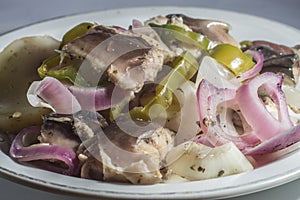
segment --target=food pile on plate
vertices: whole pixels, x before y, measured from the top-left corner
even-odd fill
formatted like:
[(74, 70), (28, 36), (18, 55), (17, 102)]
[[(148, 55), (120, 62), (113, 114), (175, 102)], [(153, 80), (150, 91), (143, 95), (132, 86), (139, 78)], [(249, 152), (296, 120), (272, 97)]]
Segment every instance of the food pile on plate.
[(299, 49), (268, 41), (259, 40), (238, 42), (229, 33), (230, 25), (221, 21), (193, 18), (179, 13), (163, 16), (156, 16), (144, 22), (134, 19), (128, 28), (120, 27), (116, 25), (106, 26), (100, 24), (85, 22), (78, 24), (64, 34), (60, 41), (48, 36), (35, 36), (23, 38), (12, 42), (0, 55), (0, 80), (6, 100), (0, 100), (5, 112), (0, 114), (1, 131), (16, 135), (11, 145), (9, 154), (16, 162), (66, 175), (103, 181), (139, 184), (152, 184), (164, 182), (180, 182), (215, 178), (249, 171), (278, 159), (296, 149), (295, 145), (300, 139), (300, 103), (294, 99), (300, 98), (299, 83)]

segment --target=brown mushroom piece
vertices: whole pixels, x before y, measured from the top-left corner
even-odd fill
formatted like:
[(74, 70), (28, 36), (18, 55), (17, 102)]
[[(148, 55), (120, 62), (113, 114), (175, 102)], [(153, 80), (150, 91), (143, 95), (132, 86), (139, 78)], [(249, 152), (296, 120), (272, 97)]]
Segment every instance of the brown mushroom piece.
[(92, 30), (62, 47), (62, 56), (67, 56), (79, 59), (86, 59), (91, 64), (90, 67), (85, 68), (85, 64), (79, 71), (89, 77), (95, 77), (94, 73), (97, 73), (96, 80), (88, 80), (95, 84), (102, 76), (107, 75), (114, 84), (126, 90), (131, 90), (136, 92), (140, 90), (146, 81), (154, 81), (155, 77), (162, 67), (163, 59), (158, 50), (147, 42), (141, 37), (136, 36), (127, 32), (123, 34), (119, 31), (118, 33), (112, 28), (101, 26), (97, 26)]
[(98, 128), (107, 126), (106, 120), (99, 114), (95, 112), (84, 111), (80, 111), (72, 115), (66, 115), (53, 113), (43, 116), (43, 123), (41, 127), (41, 133), (38, 138), (40, 143), (46, 143), (50, 145), (58, 146), (62, 146), (76, 151), (81, 143), (86, 140), (94, 136), (93, 131), (89, 130), (94, 126)]
[(264, 62), (262, 71), (260, 72), (272, 71), (270, 72), (278, 73), (282, 74), (285, 78), (285, 82), (293, 85), (298, 82), (300, 71), (300, 67), (299, 56), (296, 51), (298, 50), (291, 48), (287, 46), (274, 43), (267, 41), (259, 40), (255, 40), (257, 41), (252, 41), (250, 45), (242, 49), (245, 50), (249, 49), (259, 51), (263, 54), (264, 58)]
[(181, 18), (183, 22), (183, 24), (187, 25), (192, 31), (202, 34), (206, 36), (211, 40), (217, 43), (226, 43), (231, 44), (235, 46), (239, 46), (239, 44), (231, 35), (230, 37), (229, 31), (232, 27), (227, 23), (221, 21), (215, 20), (200, 19), (192, 18), (182, 14), (168, 14), (170, 15), (165, 16), (171, 20), (173, 19), (171, 18)]
[[(151, 184), (161, 182), (163, 176), (160, 170), (163, 166), (164, 159), (167, 153), (174, 145), (174, 134), (171, 130), (166, 129), (159, 125), (152, 123), (138, 121), (132, 124), (123, 119), (117, 123), (113, 123), (103, 130), (103, 135), (99, 134), (93, 138), (94, 142), (87, 150), (94, 153), (90, 154), (88, 158), (82, 167), (81, 176), (94, 179), (90, 174), (94, 174), (95, 178), (103, 177), (103, 180), (112, 182), (117, 181), (138, 184)], [(125, 131), (123, 125), (127, 126)], [(98, 163), (97, 167), (93, 165), (96, 164)]]
[(50, 145), (57, 146), (61, 146), (74, 150), (76, 150), (80, 143), (80, 141), (78, 137), (74, 134), (73, 127), (73, 120), (71, 116), (66, 116), (54, 114), (50, 114), (43, 117), (44, 122), (42, 126), (41, 127), (41, 134), (38, 138), (41, 144), (42, 143), (46, 143)]

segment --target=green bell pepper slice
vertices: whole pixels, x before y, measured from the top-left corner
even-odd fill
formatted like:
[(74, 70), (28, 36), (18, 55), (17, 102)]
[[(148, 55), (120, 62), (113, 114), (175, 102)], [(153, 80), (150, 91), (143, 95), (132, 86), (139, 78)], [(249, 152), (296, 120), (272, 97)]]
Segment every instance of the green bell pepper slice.
[(245, 48), (252, 45), (252, 41), (248, 40), (245, 40), (240, 42), (241, 49)]
[(65, 33), (63, 37), (61, 42), (60, 47), (61, 48), (66, 44), (72, 41), (76, 38), (85, 34), (90, 30), (94, 28), (96, 25), (97, 24), (86, 22), (85, 22), (77, 25)]
[[(191, 31), (186, 30), (183, 28), (175, 25), (169, 24), (158, 25), (150, 22), (149, 26), (150, 26), (156, 30), (156, 31), (164, 41), (165, 42), (175, 39), (184, 43), (192, 45), (195, 45), (200, 48), (204, 50), (208, 50), (209, 49), (211, 45), (211, 41), (205, 36), (201, 34)], [(160, 29), (155, 29), (157, 28), (159, 28)]]
[[(64, 66), (60, 67), (61, 63), (61, 56), (58, 54), (45, 60), (42, 64), (37, 70), (40, 77), (43, 78), (47, 76), (53, 77), (59, 80), (67, 80), (74, 84), (75, 85), (79, 86), (88, 87), (90, 86), (78, 72), (78, 68), (76, 67), (72, 64), (67, 64)], [(85, 22), (77, 25), (64, 34), (60, 45), (60, 49), (66, 44), (83, 35), (96, 26), (97, 24), (93, 23)], [(65, 58), (63, 59), (67, 59), (69, 58)]]
[[(172, 64), (172, 69), (170, 73), (164, 78), (156, 88), (156, 95), (143, 107), (136, 107), (131, 110), (130, 114), (132, 118), (138, 120), (149, 121), (154, 118), (159, 118), (161, 114), (161, 109), (168, 110), (172, 104), (172, 108), (174, 111), (174, 105), (175, 100), (172, 91), (174, 91), (178, 88), (185, 82), (193, 77), (196, 73), (198, 69), (199, 64), (192, 54), (187, 51), (182, 56), (176, 57)], [(178, 111), (181, 107), (177, 101), (178, 105)], [(158, 104), (160, 106), (153, 106)], [(151, 117), (150, 114), (150, 108), (151, 110)]]
[(122, 111), (126, 105), (130, 104), (129, 103), (132, 99), (133, 98), (128, 98), (123, 100), (117, 104), (112, 106), (110, 109), (109, 116), (109, 120), (112, 122), (117, 118), (122, 115)]
[(255, 64), (252, 60), (252, 56), (249, 54), (244, 53), (241, 49), (235, 46), (228, 44), (220, 44), (211, 49), (209, 53), (211, 57), (212, 57), (220, 63), (222, 64), (235, 74), (237, 76), (247, 71), (252, 68)]
[(59, 80), (68, 80), (75, 85), (79, 86), (88, 87), (89, 85), (79, 73), (78, 75), (78, 68), (77, 68), (72, 65), (67, 65), (62, 67), (58, 69), (53, 69), (60, 65), (61, 59), (61, 58), (59, 54), (45, 60), (42, 64), (37, 70), (40, 77), (43, 78), (47, 76), (49, 76), (55, 78)]

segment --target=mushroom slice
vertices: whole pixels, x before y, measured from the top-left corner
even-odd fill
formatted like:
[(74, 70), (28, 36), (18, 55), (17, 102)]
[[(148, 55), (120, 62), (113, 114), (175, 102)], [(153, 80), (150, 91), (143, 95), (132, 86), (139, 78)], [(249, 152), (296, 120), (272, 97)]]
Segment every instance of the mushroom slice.
[(293, 48), (287, 47), (287, 46), (274, 43), (268, 41), (260, 40), (254, 40), (256, 41), (252, 41), (250, 46), (248, 47), (251, 49), (258, 50), (262, 52), (266, 58), (269, 58), (280, 55), (285, 55), (292, 54), (295, 52), (291, 49)]
[(249, 49), (259, 51), (264, 55), (264, 63), (263, 67), (262, 72), (270, 71), (275, 73), (279, 73), (283, 75), (285, 77), (284, 82), (293, 85), (298, 84), (300, 72), (300, 67), (299, 56), (297, 50), (284, 45), (273, 43), (268, 41), (260, 40), (255, 40), (257, 41), (252, 41), (250, 45), (246, 48)]
[(185, 15), (181, 14), (168, 14), (170, 15), (165, 16), (171, 20), (173, 19), (171, 18), (181, 18), (183, 22), (183, 24), (187, 25), (193, 31), (202, 34), (206, 36), (211, 40), (217, 43), (227, 43), (231, 44), (235, 46), (239, 46), (239, 43), (231, 36), (228, 33), (231, 28), (232, 27), (228, 24), (224, 22), (216, 20), (198, 19), (189, 17)]
[(83, 178), (89, 179), (98, 180), (102, 181), (103, 179), (103, 166), (101, 162), (96, 159), (92, 157), (85, 161), (81, 168), (81, 172), (80, 176)]
[(78, 135), (80, 137), (81, 141), (85, 141), (94, 137), (97, 132), (108, 126), (108, 122), (106, 120), (102, 115), (97, 112), (84, 111), (80, 111), (74, 114), (74, 127), (76, 135)]
[(39, 141), (42, 143), (47, 143), (51, 145), (58, 146), (62, 146), (76, 151), (81, 143), (81, 142), (93, 137), (95, 132), (91, 129), (101, 128), (107, 126), (106, 120), (99, 114), (95, 112), (80, 111), (72, 115), (66, 115), (53, 113), (48, 115), (43, 116), (44, 123), (41, 127), (41, 134), (39, 137)]
[(264, 61), (263, 67), (261, 72), (265, 72), (270, 71), (275, 73), (279, 73), (283, 75), (285, 77), (285, 81), (289, 80), (294, 82), (295, 84), (298, 80), (299, 74), (300, 73), (299, 64), (299, 60), (296, 54), (290, 54), (288, 55), (281, 55), (277, 57), (271, 58)]
[(78, 137), (74, 134), (73, 123), (73, 119), (71, 115), (65, 115), (51, 114), (49, 115), (45, 115), (43, 118), (44, 122), (42, 126), (41, 127), (41, 134), (38, 138), (41, 143), (47, 143), (51, 145), (57, 146), (61, 146), (74, 150), (76, 150), (80, 143), (80, 141)]

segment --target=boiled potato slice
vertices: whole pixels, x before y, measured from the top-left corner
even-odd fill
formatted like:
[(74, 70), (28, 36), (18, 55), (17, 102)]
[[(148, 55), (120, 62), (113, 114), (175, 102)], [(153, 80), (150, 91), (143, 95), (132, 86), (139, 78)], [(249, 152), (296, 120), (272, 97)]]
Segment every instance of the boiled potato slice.
[(189, 141), (179, 145), (169, 152), (166, 159), (169, 171), (186, 179), (191, 180), (200, 180), (220, 177), (239, 173), (248, 171), (253, 169), (253, 166), (251, 164), (238, 148), (232, 143), (228, 143), (217, 147), (211, 148), (207, 146), (190, 141)]
[(28, 126), (38, 124), (42, 122), (41, 115), (50, 112), (46, 109), (40, 108), (33, 108), (27, 101), (26, 92), (32, 81), (40, 79), (37, 73), (37, 69), (41, 64), (43, 60), (50, 56), (55, 54), (54, 49), (58, 48), (60, 43), (56, 40), (49, 36), (35, 36), (19, 39), (14, 41), (5, 48), (0, 54), (0, 128), (0, 132), (15, 133)]

